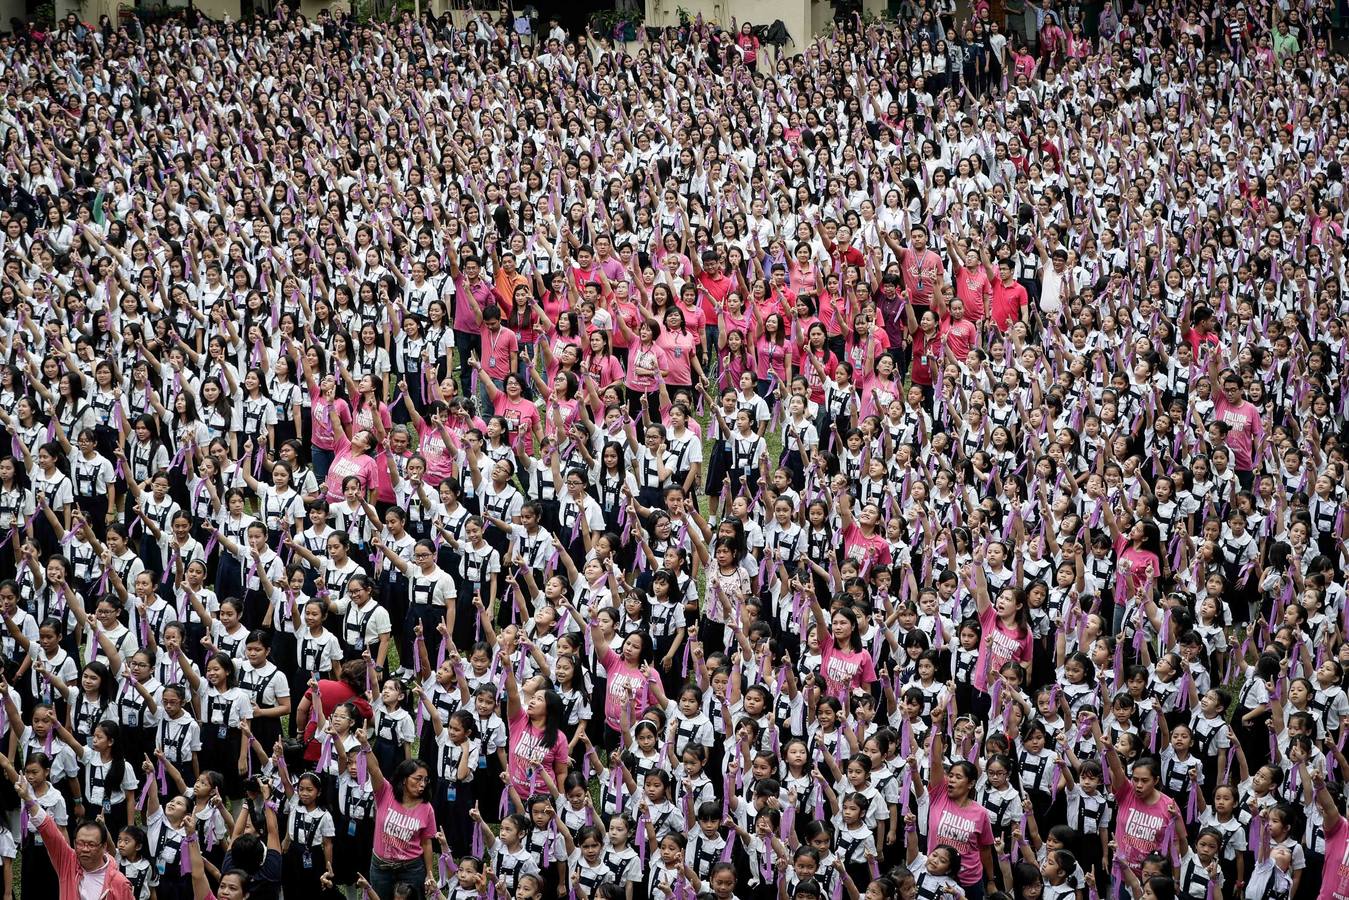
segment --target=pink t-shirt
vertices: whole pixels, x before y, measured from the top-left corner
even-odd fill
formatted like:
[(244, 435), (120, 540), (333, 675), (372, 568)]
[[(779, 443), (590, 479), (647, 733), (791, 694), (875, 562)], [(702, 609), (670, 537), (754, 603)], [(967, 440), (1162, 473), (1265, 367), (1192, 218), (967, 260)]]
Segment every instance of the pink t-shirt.
[(979, 621), (986, 643), (980, 654), (982, 664), (976, 666), (973, 682), (977, 691), (987, 691), (989, 682), (1008, 661), (1015, 661), (1021, 663), (1030, 662), (1032, 658), (1032, 636), (1029, 629), (1011, 630), (1002, 624), (994, 606), (990, 605), (979, 614)]
[[(447, 448), (439, 430), (426, 420), (422, 420), (418, 428), (419, 449), (427, 464), (425, 482), (435, 488), (446, 478), (453, 474), (454, 461), (449, 452), (453, 448)], [(451, 431), (447, 426), (446, 432)]]
[(479, 331), (480, 343), (480, 355), (483, 365), (483, 371), (486, 376), (500, 381), (511, 373), (511, 354), (519, 350), (516, 333), (502, 326), (494, 333), (484, 325)]
[(982, 320), (991, 300), (991, 286), (986, 269), (982, 265), (973, 268), (959, 267), (955, 278), (956, 294), (965, 306), (965, 319), (973, 321)]
[(618, 730), (622, 724), (622, 714), (625, 707), (631, 707), (630, 720), (635, 722), (642, 717), (649, 705), (649, 695), (646, 689), (649, 679), (638, 667), (631, 665), (610, 648), (605, 647), (599, 655), (599, 661), (607, 673), (607, 688), (605, 704), (605, 714), (607, 725)]
[(1126, 536), (1122, 535), (1116, 540), (1115, 549), (1118, 561), (1122, 562), (1127, 561), (1130, 568), (1130, 580), (1129, 585), (1131, 592), (1142, 588), (1149, 578), (1154, 581), (1161, 575), (1161, 563), (1156, 554), (1150, 551), (1133, 548)]
[(328, 500), (334, 502), (344, 499), (342, 484), (347, 477), (354, 476), (360, 481), (363, 492), (367, 492), (376, 486), (379, 464), (374, 457), (368, 454), (353, 454), (348, 440), (340, 434), (335, 434), (334, 459), (329, 469), (325, 482)]
[(1117, 807), (1114, 834), (1119, 862), (1136, 870), (1149, 854), (1159, 849), (1166, 829), (1171, 825), (1173, 816), (1179, 812), (1174, 800), (1159, 791), (1153, 803), (1147, 804), (1139, 799), (1131, 783), (1127, 780), (1114, 786)]
[[(351, 413), (351, 421), (355, 430), (373, 429), (376, 412), (375, 408), (367, 404)], [(377, 407), (377, 413), (383, 428), (386, 432), (392, 429), (392, 419), (390, 410), (387, 404), (380, 402)]]
[(534, 428), (539, 419), (538, 409), (533, 403), (523, 398), (511, 399), (503, 390), (494, 398), (494, 413), (506, 419), (513, 439), (518, 434), (522, 442), (521, 448), (527, 456), (533, 453)]
[(692, 357), (696, 350), (696, 338), (690, 332), (674, 332), (666, 330), (662, 332), (657, 341), (657, 345), (665, 350), (668, 373), (665, 379), (672, 384), (679, 385), (692, 385)]
[(778, 343), (760, 334), (755, 343), (755, 376), (763, 381), (768, 379), (775, 374), (780, 381), (786, 378), (786, 364), (789, 356), (793, 354), (794, 348), (790, 343)]
[(945, 271), (940, 257), (932, 249), (925, 249), (921, 254), (907, 248), (901, 256), (901, 270), (907, 292), (915, 305), (924, 306), (930, 305), (936, 283), (945, 280)]
[(598, 388), (602, 389), (623, 379), (625, 372), (622, 364), (615, 356), (595, 354), (589, 357), (585, 364), (585, 368), (596, 380)]
[(481, 326), (475, 321), (471, 305), (463, 299), (470, 289), (480, 310), (493, 303), (504, 308), (505, 304), (499, 303), (499, 297), (494, 288), (481, 277), (470, 288), (462, 274), (456, 281), (455, 286), (459, 301), (455, 303), (454, 328), (458, 332), (477, 333)]
[(631, 390), (646, 393), (655, 392), (657, 385), (657, 376), (639, 372), (639, 368), (653, 371), (657, 373), (661, 370), (669, 368), (668, 356), (664, 348), (658, 344), (654, 344), (647, 348), (636, 347), (630, 350), (626, 380), (626, 384)]
[(547, 786), (538, 770), (546, 768), (552, 774), (555, 770), (557, 762), (568, 758), (568, 742), (566, 736), (559, 731), (551, 747), (546, 747), (543, 742), (543, 730), (532, 726), (527, 713), (522, 709), (509, 722), (510, 739), (508, 765), (508, 772), (512, 784), (524, 798)]
[(903, 386), (892, 378), (883, 378), (874, 374), (864, 374), (862, 381), (860, 413), (864, 417), (874, 415), (880, 416), (886, 412), (890, 404), (902, 396)]
[[(579, 401), (575, 399), (565, 400), (558, 399), (556, 403), (562, 419), (564, 430), (576, 421), (576, 412), (579, 406)], [(542, 420), (545, 434), (550, 437), (559, 437), (558, 425), (554, 417), (551, 413)], [(565, 438), (565, 432), (561, 435)]]
[(868, 569), (877, 564), (889, 566), (892, 560), (889, 542), (879, 530), (870, 537), (865, 536), (855, 521), (843, 533), (843, 544), (845, 557), (854, 560), (861, 566)]
[(422, 858), (422, 841), (434, 838), (437, 828), (434, 810), (430, 803), (423, 801), (411, 810), (405, 808), (394, 796), (391, 786), (386, 780), (375, 792), (374, 797), (376, 805), (374, 855), (394, 863)]
[(873, 683), (877, 680), (872, 655), (865, 650), (850, 652), (841, 651), (835, 644), (832, 634), (827, 630), (818, 637), (821, 654), (821, 672), (825, 678), (828, 694), (845, 700), (853, 689)]
[(1263, 436), (1263, 426), (1258, 409), (1248, 401), (1243, 400), (1239, 405), (1230, 404), (1224, 396), (1219, 395), (1215, 401), (1215, 419), (1222, 422), (1230, 428), (1225, 440), (1227, 447), (1232, 451), (1235, 468), (1240, 471), (1251, 471), (1253, 467), (1253, 457), (1254, 443)]
[(967, 319), (954, 320), (949, 317), (944, 317), (941, 323), (941, 331), (953, 356), (963, 362), (978, 344), (978, 333), (974, 323)]
[[(382, 450), (375, 456), (377, 464), (374, 474), (374, 484), (377, 502), (388, 504), (392, 504), (396, 502), (395, 494), (388, 470), (388, 453)], [(404, 461), (412, 455), (410, 450), (401, 457)]]
[(334, 432), (332, 423), (334, 415), (349, 429), (352, 421), (350, 409), (346, 401), (334, 398), (331, 402), (323, 399), (319, 390), (312, 390), (310, 394), (311, 400), (312, 442), (314, 447), (330, 451), (334, 449)]
[(1349, 821), (1342, 816), (1334, 827), (1325, 833), (1325, 845), (1323, 879), (1318, 896), (1318, 900), (1349, 900)]
[(969, 798), (963, 806), (955, 804), (946, 793), (946, 779), (942, 777), (931, 785), (928, 792), (930, 799), (928, 829), (929, 847), (949, 843), (959, 854), (961, 863), (957, 881), (966, 886), (980, 883), (984, 879), (981, 848), (992, 846), (994, 842), (989, 813), (983, 806)]

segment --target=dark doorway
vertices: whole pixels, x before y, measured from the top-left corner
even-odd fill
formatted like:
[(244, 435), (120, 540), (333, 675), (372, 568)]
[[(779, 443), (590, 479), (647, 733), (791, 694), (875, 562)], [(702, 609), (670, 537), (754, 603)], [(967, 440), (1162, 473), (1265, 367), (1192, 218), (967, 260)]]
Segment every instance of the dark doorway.
[(582, 33), (592, 13), (598, 10), (613, 9), (615, 3), (598, 0), (581, 0), (581, 2), (567, 2), (567, 0), (512, 0), (514, 12), (518, 15), (526, 5), (534, 7), (539, 12), (538, 27), (546, 35), (548, 20), (555, 15), (561, 24), (573, 35)]

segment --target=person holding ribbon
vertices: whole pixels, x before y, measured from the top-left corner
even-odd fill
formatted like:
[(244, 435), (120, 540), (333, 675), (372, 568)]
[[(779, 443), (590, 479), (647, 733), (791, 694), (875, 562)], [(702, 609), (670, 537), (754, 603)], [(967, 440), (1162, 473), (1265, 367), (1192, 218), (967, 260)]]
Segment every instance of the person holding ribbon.
[(43, 839), (43, 843), (57, 874), (59, 886), (59, 900), (87, 900), (92, 897), (107, 900), (135, 900), (129, 883), (108, 851), (111, 841), (108, 830), (100, 818), (85, 820), (76, 827), (72, 843), (43, 805), (37, 802), (27, 782), (10, 767), (7, 771), (21, 800), (26, 825), (31, 822)]
[[(542, 773), (549, 769), (554, 784), (563, 784), (570, 769), (570, 755), (567, 736), (564, 731), (565, 711), (561, 697), (556, 691), (543, 687), (542, 682), (534, 678), (520, 685), (515, 669), (504, 655), (497, 658), (504, 673), (504, 682), (507, 701), (506, 716), (509, 732), (507, 780), (511, 792), (523, 799), (534, 795), (548, 784)], [(522, 647), (521, 652), (522, 665), (527, 654)]]
[(424, 763), (416, 759), (404, 759), (386, 779), (371, 749), (366, 731), (362, 727), (356, 735), (375, 797), (374, 845), (368, 880), (370, 888), (379, 900), (394, 900), (396, 885), (403, 884), (411, 887), (413, 898), (429, 897), (437, 891), (432, 843), (437, 831), (434, 809), (426, 797), (431, 774)]

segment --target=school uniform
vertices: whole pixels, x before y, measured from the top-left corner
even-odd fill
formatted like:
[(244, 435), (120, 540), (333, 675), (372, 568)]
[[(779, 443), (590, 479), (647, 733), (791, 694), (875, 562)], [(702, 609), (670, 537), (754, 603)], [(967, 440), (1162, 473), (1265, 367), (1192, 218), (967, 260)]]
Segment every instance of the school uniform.
[(332, 815), (320, 805), (309, 811), (299, 801), (297, 796), (291, 796), (285, 817), (284, 832), (289, 844), (283, 856), (282, 888), (287, 897), (318, 897), (323, 891), (321, 880), (328, 863), (323, 839), (334, 839), (336, 832)]
[(242, 781), (238, 772), (242, 734), (239, 723), (252, 717), (251, 695), (237, 686), (222, 692), (211, 685), (203, 683), (199, 699), (202, 713), (200, 718), (202, 747), (200, 753), (200, 762), (202, 770), (214, 770), (221, 773), (225, 782), (221, 792), (227, 798), (236, 799), (242, 796)]
[[(290, 686), (283, 672), (267, 660), (261, 667), (254, 667), (250, 662), (238, 667), (238, 687), (249, 695), (250, 700), (257, 711), (277, 709), (284, 700), (291, 697)], [(261, 746), (269, 752), (282, 733), (280, 717), (262, 717), (254, 715), (251, 720), (252, 734)]]

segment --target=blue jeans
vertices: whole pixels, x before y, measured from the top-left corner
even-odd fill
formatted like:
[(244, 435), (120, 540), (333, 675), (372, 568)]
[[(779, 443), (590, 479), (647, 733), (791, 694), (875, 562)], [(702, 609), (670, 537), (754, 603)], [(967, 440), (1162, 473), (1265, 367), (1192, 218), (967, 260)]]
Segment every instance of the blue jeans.
[(400, 882), (413, 888), (409, 895), (414, 900), (424, 897), (424, 885), (427, 874), (424, 859), (420, 857), (389, 867), (378, 859), (372, 858), (370, 865), (368, 881), (379, 900), (393, 900), (395, 888)]
[[(481, 375), (479, 377), (476, 397), (478, 414), (485, 420), (494, 415), (494, 405), (484, 385), (485, 377)], [(499, 392), (504, 392), (505, 380), (492, 378), (491, 382)]]
[(311, 457), (315, 478), (320, 486), (324, 483), (327, 474), (334, 458), (334, 451), (314, 447), (311, 442)]

